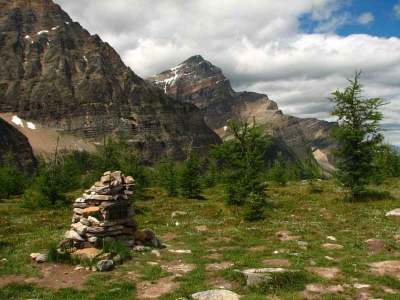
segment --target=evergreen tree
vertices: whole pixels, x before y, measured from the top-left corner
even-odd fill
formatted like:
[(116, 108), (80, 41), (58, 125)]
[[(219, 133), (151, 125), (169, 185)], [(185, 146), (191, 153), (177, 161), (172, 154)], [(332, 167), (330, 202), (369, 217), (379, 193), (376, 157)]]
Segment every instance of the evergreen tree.
[(400, 176), (400, 157), (396, 151), (389, 145), (382, 145), (381, 150), (374, 158), (373, 163), (375, 170), (373, 178), (373, 182), (376, 184), (382, 184), (385, 178), (392, 177), (396, 177)]
[(264, 156), (270, 143), (270, 139), (264, 136), (262, 129), (258, 126), (254, 119), (252, 127), (247, 122), (240, 126), (232, 122), (228, 123), (229, 127), (233, 134), (234, 138), (214, 147), (211, 153), (214, 157), (218, 158), (223, 166), (225, 174), (224, 176), (227, 198), (227, 203), (231, 205), (244, 205), (248, 196), (252, 193), (257, 195), (264, 196), (265, 185), (261, 176), (263, 171), (266, 170)]
[(282, 186), (286, 186), (287, 180), (288, 180), (287, 176), (287, 172), (285, 167), (285, 163), (281, 152), (278, 152), (276, 158), (273, 162), (272, 167), (270, 171), (271, 178), (277, 185)]
[(202, 164), (200, 157), (197, 151), (192, 150), (189, 154), (186, 160), (184, 161), (180, 181), (181, 194), (186, 198), (191, 199), (197, 199), (201, 198), (202, 186), (201, 187)]
[(214, 186), (219, 182), (218, 173), (218, 168), (217, 161), (213, 158), (211, 158), (207, 163), (207, 169), (204, 180), (204, 185), (209, 188)]
[(337, 117), (339, 126), (331, 131), (331, 135), (338, 143), (338, 148), (334, 151), (334, 155), (338, 158), (339, 180), (350, 190), (351, 198), (360, 198), (365, 190), (365, 186), (369, 181), (374, 173), (374, 169), (372, 163), (374, 157), (379, 150), (379, 146), (383, 140), (382, 129), (379, 122), (382, 120), (382, 113), (377, 110), (384, 104), (382, 98), (374, 98), (366, 99), (361, 96), (363, 86), (359, 82), (361, 72), (356, 72), (354, 80), (347, 80), (351, 83), (343, 92), (337, 91), (332, 93), (333, 97), (329, 99), (336, 104), (330, 114)]
[(169, 196), (176, 196), (178, 193), (178, 172), (177, 167), (173, 159), (169, 157), (163, 157), (159, 163), (158, 162), (157, 171), (158, 182), (160, 186), (166, 190)]
[(0, 167), (0, 198), (8, 198), (13, 195), (22, 194), (26, 186), (27, 182), (27, 174), (19, 169), (16, 162), (14, 153), (9, 152), (5, 156), (5, 161), (4, 165)]

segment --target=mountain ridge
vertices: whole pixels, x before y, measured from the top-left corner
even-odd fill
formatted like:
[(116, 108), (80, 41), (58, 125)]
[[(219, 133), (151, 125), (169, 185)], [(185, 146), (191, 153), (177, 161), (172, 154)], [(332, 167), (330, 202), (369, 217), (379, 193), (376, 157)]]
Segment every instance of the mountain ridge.
[[(258, 123), (272, 128), (278, 138), (293, 152), (297, 160), (305, 160), (311, 153), (318, 149), (331, 160), (330, 152), (333, 145), (329, 138), (328, 131), (337, 124), (312, 118), (304, 119), (288, 115), (284, 115), (275, 101), (269, 99), (267, 95), (251, 92), (235, 92), (231, 86), (229, 79), (223, 74), (221, 69), (217, 67), (199, 55), (194, 55), (177, 66), (144, 79), (149, 83), (154, 85), (179, 101), (192, 103), (200, 108), (208, 125), (223, 139), (229, 138), (230, 134), (226, 127), (228, 120), (239, 122), (250, 121), (254, 117)], [(328, 166), (329, 172), (333, 169)]]
[(174, 157), (183, 159), (192, 146), (208, 151), (209, 144), (219, 143), (220, 139), (204, 122), (198, 109), (193, 104), (176, 101), (157, 89), (148, 84), (123, 63), (117, 52), (97, 35), (92, 35), (69, 17), (61, 8), (50, 0), (33, 1), (25, 0), (7, 0), (0, 5), (0, 58), (4, 63), (0, 65), (0, 113), (14, 113), (26, 120), (31, 120), (45, 127), (76, 136), (101, 141), (107, 136), (124, 136), (133, 144), (138, 146), (143, 157), (154, 159), (165, 153), (169, 153)]

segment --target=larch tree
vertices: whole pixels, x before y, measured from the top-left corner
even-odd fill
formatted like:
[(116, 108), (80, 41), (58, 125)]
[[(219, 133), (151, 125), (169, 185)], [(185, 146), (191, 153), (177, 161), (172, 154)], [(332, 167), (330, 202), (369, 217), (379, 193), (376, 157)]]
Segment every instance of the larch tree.
[(377, 109), (385, 104), (383, 99), (379, 98), (373, 98), (367, 99), (362, 96), (362, 89), (363, 85), (359, 82), (361, 71), (356, 71), (354, 80), (348, 80), (350, 84), (343, 92), (338, 90), (332, 93), (333, 97), (327, 98), (336, 104), (330, 114), (337, 117), (339, 126), (331, 131), (331, 135), (338, 144), (338, 148), (334, 151), (334, 155), (338, 158), (338, 177), (345, 187), (349, 188), (351, 198), (355, 199), (360, 198), (365, 191), (366, 184), (368, 184), (374, 173), (376, 171), (373, 164), (373, 158), (379, 150), (383, 140), (382, 129), (380, 122), (384, 114)]

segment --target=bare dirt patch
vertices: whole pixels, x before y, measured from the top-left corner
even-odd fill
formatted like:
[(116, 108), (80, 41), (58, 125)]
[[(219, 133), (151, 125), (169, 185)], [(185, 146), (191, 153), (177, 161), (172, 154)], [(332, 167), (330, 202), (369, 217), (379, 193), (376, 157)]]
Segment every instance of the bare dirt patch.
[(154, 282), (144, 281), (146, 282), (141, 282), (137, 284), (137, 299), (157, 299), (163, 295), (168, 294), (173, 292), (180, 287), (181, 282), (173, 282), (175, 276), (168, 276), (170, 277), (165, 277), (158, 280)]
[(232, 238), (226, 237), (207, 237), (205, 241), (205, 242), (209, 243), (216, 242), (225, 242), (227, 243), (232, 241)]
[(287, 267), (291, 266), (291, 262), (289, 260), (285, 259), (267, 259), (263, 261), (263, 264), (267, 265), (265, 266), (282, 267)]
[(259, 246), (257, 246), (253, 247), (247, 249), (250, 251), (261, 251), (268, 250), (269, 248), (265, 246), (261, 245)]
[(177, 261), (171, 261), (169, 262), (164, 262), (160, 263), (161, 268), (162, 268), (166, 271), (173, 273), (176, 276), (181, 276), (193, 270), (196, 266), (197, 265), (192, 264), (188, 264)]
[(76, 269), (76, 266), (70, 266), (59, 264), (45, 263), (39, 265), (41, 277), (26, 277), (22, 275), (10, 275), (0, 276), (0, 287), (10, 283), (34, 283), (41, 287), (45, 287), (57, 290), (61, 288), (66, 288), (70, 287), (78, 289), (84, 289), (83, 284), (87, 279), (93, 272), (89, 271), (84, 268)]
[(240, 287), (240, 284), (236, 282), (232, 281), (230, 281), (222, 277), (217, 277), (215, 278), (211, 278), (206, 281), (206, 284), (214, 288), (225, 289), (230, 289), (228, 290), (236, 289)]
[(222, 255), (218, 253), (214, 253), (204, 256), (204, 258), (215, 260), (218, 260)]
[(299, 294), (306, 299), (311, 300), (313, 300), (322, 299), (320, 295), (338, 295), (344, 292), (344, 288), (342, 285), (338, 285), (328, 286), (321, 284), (309, 284), (304, 291)]
[(229, 268), (233, 266), (235, 264), (232, 262), (223, 262), (219, 263), (214, 263), (206, 265), (205, 269), (209, 271), (223, 270)]
[(307, 267), (309, 268), (305, 268), (310, 272), (316, 274), (321, 277), (329, 280), (334, 279), (342, 275), (340, 269), (333, 267)]
[(173, 240), (178, 237), (179, 237), (179, 235), (175, 233), (171, 232), (170, 232), (168, 233), (167, 233), (159, 237), (161, 241), (166, 242)]
[(380, 262), (370, 263), (371, 269), (371, 273), (373, 274), (382, 276), (383, 275), (389, 275), (394, 277), (398, 279), (400, 279), (400, 261), (384, 261)]

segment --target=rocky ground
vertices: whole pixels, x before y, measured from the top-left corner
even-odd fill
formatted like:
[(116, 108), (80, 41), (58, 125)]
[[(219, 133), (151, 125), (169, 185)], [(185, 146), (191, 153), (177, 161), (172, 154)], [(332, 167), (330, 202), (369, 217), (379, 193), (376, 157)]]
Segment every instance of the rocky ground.
[[(109, 272), (94, 272), (91, 265), (72, 266), (50, 262), (38, 264), (21, 255), (44, 245), (29, 236), (35, 234), (33, 229), (25, 229), (23, 236), (28, 236), (35, 248), (30, 246), (25, 250), (16, 247), (14, 251), (24, 263), (19, 265), (9, 250), (9, 240), (4, 231), (0, 232), (3, 241), (0, 248), (0, 258), (4, 258), (0, 268), (0, 295), (4, 295), (12, 287), (11, 283), (33, 284), (33, 289), (28, 296), (46, 292), (55, 296), (68, 288), (81, 297), (98, 297), (101, 283), (101, 294), (118, 299), (219, 299), (399, 299), (400, 289), (400, 238), (398, 230), (400, 218), (397, 208), (398, 191), (391, 189), (399, 184), (398, 179), (381, 187), (381, 191), (390, 190), (392, 197), (361, 203), (351, 203), (338, 199), (337, 187), (331, 182), (323, 182), (323, 192), (319, 194), (308, 194), (305, 183), (294, 183), (285, 188), (270, 188), (269, 196), (274, 205), (269, 208), (268, 220), (256, 223), (240, 222), (239, 211), (226, 207), (223, 202), (223, 194), (216, 189), (207, 191), (205, 201), (168, 198), (159, 190), (147, 191), (155, 198), (135, 204), (139, 223), (152, 228), (167, 248), (134, 253), (131, 259)], [(60, 219), (69, 216), (66, 212), (55, 216), (56, 226), (53, 230), (62, 233), (68, 224)], [(12, 233), (21, 219), (12, 218), (6, 213), (2, 221)], [(36, 298), (41, 299), (51, 299), (48, 295)], [(41, 236), (49, 233), (39, 231)], [(79, 299), (71, 296), (64, 299)], [(8, 203), (2, 203), (1, 210)]]

